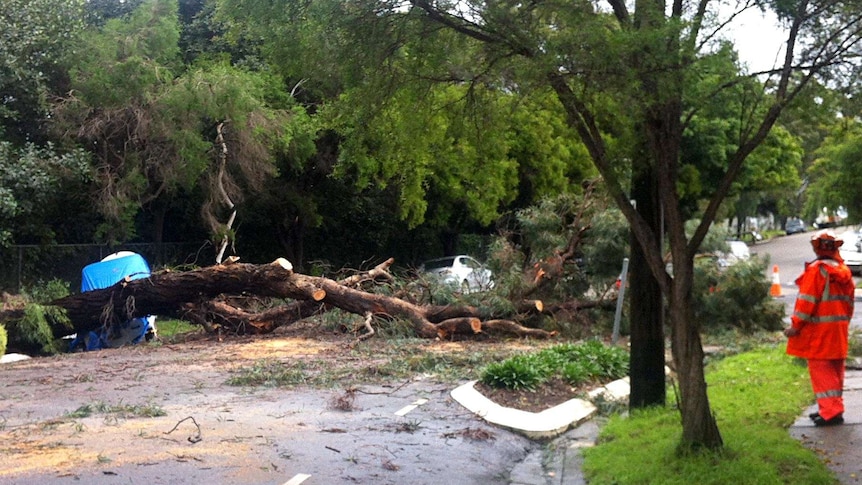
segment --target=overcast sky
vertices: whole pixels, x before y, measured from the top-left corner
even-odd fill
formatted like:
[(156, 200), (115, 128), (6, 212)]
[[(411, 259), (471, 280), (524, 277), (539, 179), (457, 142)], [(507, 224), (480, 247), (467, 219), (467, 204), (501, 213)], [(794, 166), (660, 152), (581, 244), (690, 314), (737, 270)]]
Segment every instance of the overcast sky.
[(783, 57), (783, 43), (786, 39), (786, 32), (779, 29), (776, 23), (775, 16), (770, 13), (765, 16), (755, 9), (751, 9), (741, 14), (734, 22), (733, 27), (737, 50), (743, 63), (747, 64), (749, 72), (755, 72), (770, 69), (775, 65), (783, 63), (783, 58), (777, 57), (780, 53)]

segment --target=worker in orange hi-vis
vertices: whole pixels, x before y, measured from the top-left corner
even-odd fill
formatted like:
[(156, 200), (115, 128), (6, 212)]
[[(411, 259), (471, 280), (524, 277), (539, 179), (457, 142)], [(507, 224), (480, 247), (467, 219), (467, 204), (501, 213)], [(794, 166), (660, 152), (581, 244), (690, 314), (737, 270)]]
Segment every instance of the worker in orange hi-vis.
[(809, 416), (816, 426), (841, 425), (844, 421), (843, 389), (845, 370), (845, 362), (848, 352), (848, 339), (849, 323), (853, 313), (855, 285), (850, 271), (839, 254), (839, 249), (844, 242), (830, 231), (824, 230), (816, 233), (810, 240), (817, 259), (806, 264), (804, 273), (796, 280), (799, 290), (790, 326), (783, 333), (788, 337), (787, 354), (807, 359), (809, 372), (819, 411)]

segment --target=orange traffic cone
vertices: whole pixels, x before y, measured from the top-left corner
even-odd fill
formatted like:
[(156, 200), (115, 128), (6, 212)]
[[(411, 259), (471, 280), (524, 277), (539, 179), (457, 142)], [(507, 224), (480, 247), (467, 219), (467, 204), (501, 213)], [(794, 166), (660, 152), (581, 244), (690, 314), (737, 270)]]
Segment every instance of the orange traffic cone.
[(779, 274), (779, 270), (778, 265), (774, 265), (773, 268), (772, 282), (770, 290), (770, 295), (773, 297), (782, 297), (782, 292)]

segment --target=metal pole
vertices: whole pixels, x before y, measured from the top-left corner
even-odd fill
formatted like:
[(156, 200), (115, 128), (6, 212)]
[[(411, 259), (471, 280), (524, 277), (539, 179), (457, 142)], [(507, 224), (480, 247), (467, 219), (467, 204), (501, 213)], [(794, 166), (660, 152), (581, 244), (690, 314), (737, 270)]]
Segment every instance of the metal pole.
[(18, 249), (18, 268), (17, 274), (18, 272), (17, 285), (17, 291), (20, 295), (21, 291), (22, 285), (23, 261), (23, 247), (19, 246)]
[(612, 343), (616, 344), (620, 336), (620, 326), (622, 309), (625, 293), (629, 260), (628, 258), (624, 258), (620, 279), (620, 286), (614, 319), (612, 339)]

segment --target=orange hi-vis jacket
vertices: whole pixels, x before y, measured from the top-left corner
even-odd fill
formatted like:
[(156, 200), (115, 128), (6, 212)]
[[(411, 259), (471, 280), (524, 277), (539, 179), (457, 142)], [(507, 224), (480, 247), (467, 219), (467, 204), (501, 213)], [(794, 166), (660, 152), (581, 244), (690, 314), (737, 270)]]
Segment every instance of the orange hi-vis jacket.
[(807, 263), (805, 271), (796, 281), (799, 291), (791, 319), (792, 327), (801, 331), (798, 335), (788, 339), (787, 353), (804, 359), (845, 359), (848, 352), (848, 333), (849, 323), (853, 313), (855, 286), (850, 270), (840, 259), (819, 259), (811, 263)]

